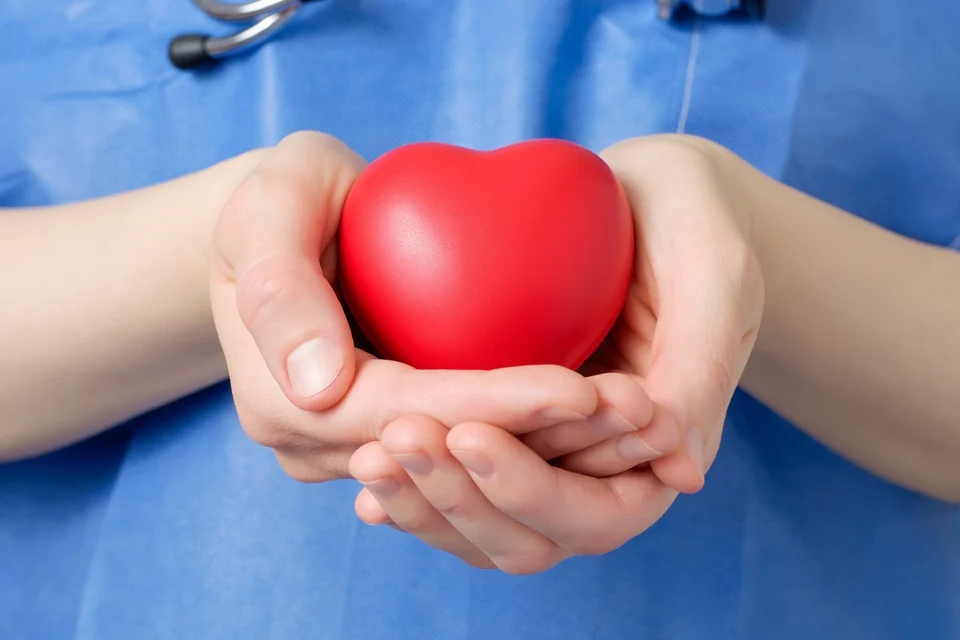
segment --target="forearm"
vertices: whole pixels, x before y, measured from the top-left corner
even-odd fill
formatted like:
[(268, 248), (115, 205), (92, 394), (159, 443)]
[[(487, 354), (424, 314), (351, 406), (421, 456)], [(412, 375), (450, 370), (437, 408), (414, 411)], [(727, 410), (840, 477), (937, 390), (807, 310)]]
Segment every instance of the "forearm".
[(39, 454), (77, 441), (224, 378), (225, 367), (210, 312), (207, 284), (209, 242), (221, 205), (257, 159), (253, 153), (175, 181), (118, 196), (60, 207), (0, 212), (0, 253), (3, 257), (0, 287), (0, 462)]
[(743, 205), (752, 213), (752, 231), (766, 284), (766, 305), (758, 342), (741, 384), (747, 391), (838, 453), (889, 481), (947, 500), (960, 502), (960, 255), (948, 250), (922, 244), (894, 234), (769, 179), (735, 159), (727, 159)]

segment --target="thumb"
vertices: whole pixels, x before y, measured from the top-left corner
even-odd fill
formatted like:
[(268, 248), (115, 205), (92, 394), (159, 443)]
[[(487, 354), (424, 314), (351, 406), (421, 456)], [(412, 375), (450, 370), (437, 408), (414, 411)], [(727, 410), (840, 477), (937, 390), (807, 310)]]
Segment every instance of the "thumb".
[[(214, 268), (218, 277), (234, 284), (237, 315), (256, 344), (271, 374), (292, 403), (304, 410), (321, 410), (338, 403), (350, 385), (355, 372), (354, 346), (347, 319), (332, 286), (334, 264), (329, 259), (335, 250), (335, 236), (345, 195), (364, 166), (363, 160), (340, 142), (321, 133), (293, 133), (267, 154), (262, 162), (235, 191), (223, 211), (216, 236), (218, 255)], [(327, 273), (321, 268), (321, 256), (327, 264)]]
[(758, 270), (749, 250), (732, 243), (716, 254), (698, 246), (695, 256), (678, 255), (677, 259), (692, 265), (699, 261), (700, 268), (683, 270), (682, 276), (675, 279), (667, 278), (661, 291), (661, 307), (658, 314), (653, 356), (646, 386), (651, 398), (668, 409), (678, 419), (684, 434), (681, 447), (677, 452), (651, 463), (652, 469), (665, 484), (684, 493), (696, 492), (703, 486), (705, 471), (716, 455), (727, 410), (756, 339), (762, 296)]

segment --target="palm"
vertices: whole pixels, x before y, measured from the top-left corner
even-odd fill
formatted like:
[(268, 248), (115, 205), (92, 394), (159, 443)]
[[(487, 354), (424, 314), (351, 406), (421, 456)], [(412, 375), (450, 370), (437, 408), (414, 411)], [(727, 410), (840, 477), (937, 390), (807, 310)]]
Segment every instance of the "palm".
[(635, 376), (642, 381), (647, 377), (654, 357), (658, 314), (658, 290), (651, 266), (646, 259), (638, 264), (620, 316), (602, 344), (584, 364), (580, 371), (585, 375), (594, 375), (610, 372), (620, 372)]
[[(645, 257), (636, 265), (634, 277), (621, 313), (611, 331), (598, 349), (582, 366), (581, 374), (590, 376), (613, 372), (622, 373), (634, 378), (647, 392), (654, 402), (662, 406), (677, 419), (676, 406), (670, 399), (669, 388), (665, 389), (663, 371), (673, 368), (664, 335), (667, 331), (660, 302), (664, 289), (660, 287), (648, 256), (655, 247), (640, 246), (637, 254)], [(689, 482), (685, 479), (690, 476), (685, 454), (669, 456), (650, 462), (651, 471), (672, 486), (697, 486), (696, 478)], [(718, 444), (722, 429), (722, 419), (713, 429), (714, 444)], [(667, 317), (666, 322), (674, 321)]]

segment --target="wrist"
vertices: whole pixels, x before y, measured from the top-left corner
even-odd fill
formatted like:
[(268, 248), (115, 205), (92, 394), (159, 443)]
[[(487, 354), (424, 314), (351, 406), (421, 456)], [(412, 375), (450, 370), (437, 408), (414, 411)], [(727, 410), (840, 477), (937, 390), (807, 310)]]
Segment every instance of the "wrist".
[[(40, 213), (11, 217), (0, 238), (8, 272), (28, 274), (26, 278), (7, 278), (0, 282), (0, 296), (20, 303), (17, 314), (6, 314), (0, 349), (18, 375), (0, 376), (0, 421), (16, 426), (0, 437), (0, 460), (16, 459), (45, 452), (81, 439), (220, 380), (226, 372), (210, 309), (207, 265), (212, 232), (220, 210), (230, 193), (257, 161), (257, 153), (241, 156), (196, 174), (151, 187), (103, 198), (50, 208)], [(49, 389), (56, 389), (57, 402), (49, 402)]]
[(180, 206), (178, 214), (184, 233), (185, 246), (190, 248), (190, 271), (194, 276), (190, 279), (205, 292), (208, 284), (214, 234), (223, 208), (230, 197), (241, 183), (261, 161), (266, 152), (266, 149), (256, 149), (230, 158), (184, 178), (182, 192), (189, 195), (192, 201), (188, 206)]
[(154, 319), (157, 331), (161, 326), (182, 348), (166, 353), (172, 362), (189, 362), (190, 369), (197, 377), (193, 385), (204, 386), (222, 378), (227, 373), (213, 317), (209, 285), (214, 233), (222, 210), (230, 196), (249, 173), (257, 166), (264, 152), (257, 150), (236, 156), (199, 171), (127, 196), (135, 199), (115, 213), (120, 216), (129, 216), (131, 210), (139, 209), (142, 225), (138, 232), (142, 239), (129, 242), (132, 247), (154, 245), (153, 255), (130, 256), (129, 261), (152, 273), (144, 281), (152, 281), (154, 299), (147, 317)]

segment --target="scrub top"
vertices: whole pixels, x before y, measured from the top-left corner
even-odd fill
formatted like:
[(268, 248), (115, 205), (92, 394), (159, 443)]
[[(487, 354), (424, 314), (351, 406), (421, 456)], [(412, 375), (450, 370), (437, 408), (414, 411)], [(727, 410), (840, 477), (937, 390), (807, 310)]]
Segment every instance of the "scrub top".
[[(404, 143), (431, 139), (486, 149), (533, 137), (564, 137), (598, 150), (624, 137), (681, 130), (718, 140), (773, 176), (905, 235), (941, 245), (960, 244), (960, 8), (956, 0), (768, 0), (766, 20), (682, 13), (665, 24), (650, 0), (327, 0), (310, 4), (270, 43), (205, 72), (173, 70), (165, 59), (168, 40), (181, 31), (227, 33), (184, 0), (0, 0), (0, 205), (31, 205), (66, 202), (138, 187), (192, 171), (300, 129), (318, 129), (340, 137), (369, 159)], [(525, 578), (475, 570), (388, 527), (368, 528), (351, 511), (357, 485), (353, 480), (306, 486), (284, 477), (271, 452), (249, 441), (240, 429), (227, 387), (221, 384), (92, 440), (37, 460), (0, 466), (0, 639), (262, 639), (750, 639), (960, 639), (960, 509), (884, 483), (842, 460), (747, 396), (738, 394), (730, 409), (723, 445), (703, 493), (683, 498), (649, 531), (608, 556), (573, 559), (543, 574)]]

